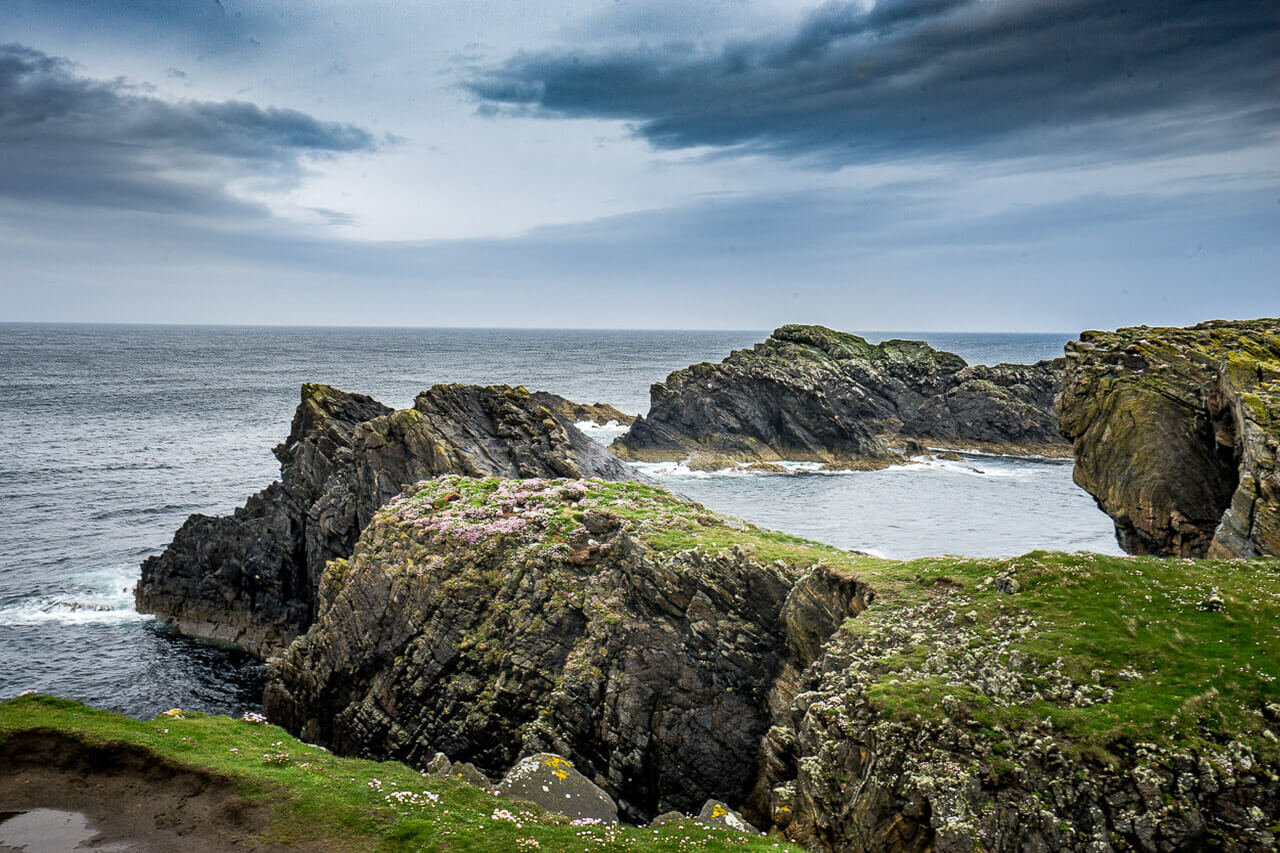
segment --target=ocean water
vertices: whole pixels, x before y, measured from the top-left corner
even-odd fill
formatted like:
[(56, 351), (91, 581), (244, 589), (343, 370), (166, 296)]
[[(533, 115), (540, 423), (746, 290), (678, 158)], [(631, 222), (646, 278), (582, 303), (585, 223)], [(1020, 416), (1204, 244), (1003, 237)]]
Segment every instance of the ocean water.
[[(418, 391), (438, 382), (522, 384), (588, 402), (607, 401), (626, 411), (645, 411), (649, 384), (694, 361), (717, 360), (768, 335), (761, 331), (719, 332), (0, 325), (0, 699), (34, 688), (143, 717), (174, 707), (232, 714), (260, 708), (263, 667), (242, 653), (175, 636), (131, 607), (140, 561), (163, 548), (189, 513), (226, 514), (279, 474), (270, 449), (287, 435), (301, 382), (318, 381), (371, 395), (389, 405), (407, 406)], [(826, 474), (798, 464), (791, 475), (699, 474), (677, 465), (644, 466), (649, 476), (717, 510), (829, 543), (902, 558), (941, 553), (996, 555), (1020, 553), (1035, 547), (1116, 552), (1110, 522), (1072, 482), (1069, 462), (968, 456), (961, 462), (927, 462), (876, 472)], [(1027, 362), (1059, 355), (1068, 335), (867, 334), (869, 338), (918, 337), (976, 363)], [(618, 430), (592, 429), (605, 442)]]

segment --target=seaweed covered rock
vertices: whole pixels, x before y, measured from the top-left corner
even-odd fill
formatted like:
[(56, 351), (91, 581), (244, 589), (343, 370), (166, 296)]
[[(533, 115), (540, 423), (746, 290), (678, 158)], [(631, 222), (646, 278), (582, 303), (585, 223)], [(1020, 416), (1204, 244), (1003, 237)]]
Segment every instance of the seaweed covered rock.
[(473, 475), (595, 477), (618, 481), (634, 476), (629, 468), (579, 431), (554, 408), (572, 404), (551, 394), (532, 395), (523, 388), (438, 385), (418, 395), (412, 408), (395, 411), (366, 396), (343, 392), (326, 385), (305, 384), (288, 439), (274, 450), (281, 463), (281, 480), (255, 495), (229, 517), (190, 516), (163, 554), (145, 560), (136, 594), (138, 609), (158, 615), (186, 634), (235, 643), (264, 657), (279, 652), (314, 619), (318, 582), (327, 561), (349, 555), (359, 535), (375, 511), (406, 484), (447, 471)]
[(1068, 347), (1064, 387), (1058, 402), (1064, 434), (1074, 442), (1075, 481), (1095, 497), (1100, 507), (1114, 519), (1119, 543), (1129, 553), (1187, 556), (1245, 557), (1280, 554), (1280, 473), (1277, 469), (1277, 451), (1280, 446), (1280, 319), (1214, 321), (1187, 328), (1132, 327), (1110, 332), (1087, 331)]
[(420, 767), (440, 751), (497, 776), (528, 754), (555, 753), (615, 798), (623, 815), (636, 822), (670, 809), (692, 812), (710, 798), (739, 803), (755, 780), (757, 751), (775, 705), (789, 703), (795, 681), (843, 619), (866, 607), (866, 587), (820, 562), (831, 550), (716, 515), (648, 484), (559, 479), (511, 480), (443, 476), (411, 487), (376, 513), (349, 560), (333, 560), (323, 577), (317, 622), (271, 667), (266, 699), (268, 717), (310, 741), (323, 743), (343, 753), (397, 758)]
[(646, 460), (682, 458), (698, 451), (725, 454), (744, 461), (791, 459), (829, 462), (854, 458), (892, 459), (888, 445), (910, 441), (992, 449), (1004, 452), (1066, 454), (1053, 405), (1059, 362), (1047, 361), (1031, 365), (968, 366), (959, 356), (933, 349), (923, 342), (890, 340), (874, 346), (861, 337), (816, 326), (787, 325), (750, 350), (735, 351), (720, 364), (701, 363), (677, 371), (651, 388), (651, 407), (613, 447), (622, 457)]
[[(1280, 560), (1255, 561), (1245, 573), (1235, 562), (1034, 553), (1010, 560), (934, 559), (867, 567), (867, 580), (882, 591), (874, 604), (832, 636), (766, 734), (754, 806), (766, 810), (782, 835), (811, 850), (1021, 853), (1025, 851), (1272, 851), (1280, 819), (1280, 634)], [(1216, 591), (1224, 603), (1217, 611), (1202, 604)]]

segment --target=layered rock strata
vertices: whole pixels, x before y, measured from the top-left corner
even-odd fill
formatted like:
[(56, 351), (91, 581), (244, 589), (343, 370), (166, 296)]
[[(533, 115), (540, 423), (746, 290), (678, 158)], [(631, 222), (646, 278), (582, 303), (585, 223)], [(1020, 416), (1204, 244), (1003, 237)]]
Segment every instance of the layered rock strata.
[(627, 466), (580, 432), (557, 410), (574, 404), (553, 395), (532, 395), (523, 388), (439, 385), (419, 394), (411, 408), (395, 411), (366, 396), (347, 393), (325, 385), (305, 384), (288, 439), (274, 450), (281, 463), (281, 479), (252, 497), (230, 517), (190, 516), (163, 554), (145, 560), (136, 593), (137, 607), (170, 622), (185, 634), (237, 644), (265, 658), (279, 652), (310, 625), (315, 615), (319, 580), (327, 561), (350, 555), (361, 531), (379, 507), (409, 483), (442, 473), (520, 477), (594, 477), (618, 481), (634, 476)]
[(1067, 447), (1059, 433), (1053, 403), (1061, 360), (1025, 365), (970, 366), (958, 356), (933, 349), (923, 342), (891, 340), (874, 346), (861, 337), (816, 326), (787, 325), (750, 350), (735, 351), (720, 364), (702, 363), (674, 372), (665, 381), (651, 386), (651, 407), (613, 447), (624, 458), (655, 460), (684, 458), (694, 453), (719, 453), (742, 461), (892, 459), (889, 446), (915, 441), (936, 445), (985, 448), (1001, 452), (1065, 454)]
[(571, 480), (489, 480), (443, 477), (414, 486), (376, 513), (349, 560), (334, 560), (324, 574), (318, 621), (271, 669), (266, 699), (268, 717), (304, 737), (350, 754), (397, 758), (422, 767), (439, 751), (498, 777), (524, 754), (560, 754), (615, 798), (624, 817), (640, 822), (666, 810), (695, 811), (710, 798), (739, 803), (754, 782), (756, 753), (776, 705), (787, 705), (801, 673), (842, 620), (864, 608), (869, 596), (863, 585), (816, 562), (818, 554), (779, 534), (769, 534), (642, 484)]
[(1118, 541), (1128, 553), (1186, 556), (1248, 557), (1280, 554), (1280, 473), (1277, 469), (1277, 449), (1280, 444), (1280, 319), (1210, 322), (1187, 328), (1132, 327), (1112, 332), (1087, 331), (1068, 347), (1064, 387), (1058, 402), (1064, 434), (1074, 443), (1075, 481), (1093, 495), (1101, 508), (1114, 519)]

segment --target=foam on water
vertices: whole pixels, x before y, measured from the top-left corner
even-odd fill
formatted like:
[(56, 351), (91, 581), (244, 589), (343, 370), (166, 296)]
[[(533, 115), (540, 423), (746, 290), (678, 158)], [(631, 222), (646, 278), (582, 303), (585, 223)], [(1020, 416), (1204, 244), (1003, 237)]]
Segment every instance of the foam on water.
[(135, 608), (133, 589), (138, 579), (138, 567), (136, 563), (123, 563), (97, 571), (89, 571), (61, 591), (26, 596), (0, 606), (0, 625), (37, 625), (44, 624), (79, 625), (108, 625), (151, 621), (152, 617), (138, 612)]
[(605, 424), (601, 425), (591, 421), (581, 421), (574, 424), (580, 431), (607, 447), (615, 439), (625, 433), (629, 428), (625, 425), (620, 424), (615, 420), (611, 420)]

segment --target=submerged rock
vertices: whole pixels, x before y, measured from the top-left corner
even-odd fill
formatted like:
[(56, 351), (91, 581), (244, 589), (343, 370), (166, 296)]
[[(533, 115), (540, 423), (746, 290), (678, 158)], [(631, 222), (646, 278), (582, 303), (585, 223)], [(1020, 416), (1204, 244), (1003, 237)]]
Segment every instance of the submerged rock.
[(1129, 553), (1186, 556), (1245, 557), (1280, 554), (1280, 472), (1277, 468), (1277, 450), (1280, 445), (1280, 319), (1261, 319), (1248, 321), (1214, 321), (1187, 328), (1132, 327), (1112, 332), (1086, 332), (1068, 347), (1065, 383), (1059, 401), (1063, 432), (1074, 443), (1074, 480), (1094, 496), (1100, 507), (1114, 519), (1119, 543)]
[(696, 451), (717, 453), (748, 461), (804, 460), (830, 462), (857, 458), (895, 460), (884, 440), (980, 447), (1004, 452), (1065, 454), (1067, 447), (1059, 433), (1053, 403), (1061, 360), (1027, 365), (968, 366), (959, 356), (935, 350), (923, 342), (891, 340), (874, 346), (861, 337), (816, 326), (787, 325), (750, 350), (735, 351), (720, 364), (702, 363), (677, 371), (651, 387), (651, 407), (613, 447), (622, 457), (646, 460), (680, 459)]
[(560, 398), (505, 386), (438, 385), (418, 395), (412, 408), (395, 411), (366, 396), (344, 392), (326, 385), (304, 384), (289, 438), (274, 451), (281, 464), (281, 480), (255, 495), (229, 517), (190, 516), (163, 554), (145, 560), (136, 594), (138, 610), (153, 613), (189, 635), (234, 643), (264, 657), (278, 653), (309, 626), (316, 613), (316, 595), (321, 574), (327, 561), (348, 556), (372, 514), (406, 484), (441, 473), (522, 477), (595, 477), (618, 481), (634, 477), (632, 470), (586, 436), (549, 405)]
[(271, 668), (266, 697), (268, 717), (304, 738), (349, 754), (397, 758), (419, 767), (439, 751), (499, 775), (525, 754), (545, 752), (561, 755), (617, 800), (621, 813), (636, 822), (670, 809), (694, 811), (708, 799), (739, 803), (755, 779), (757, 750), (776, 702), (789, 702), (796, 678), (843, 619), (866, 607), (866, 587), (817, 561), (827, 550), (721, 518), (651, 485), (595, 481), (471, 479), (449, 475), (415, 485), (376, 513), (349, 560), (334, 560), (324, 574), (318, 620)]

